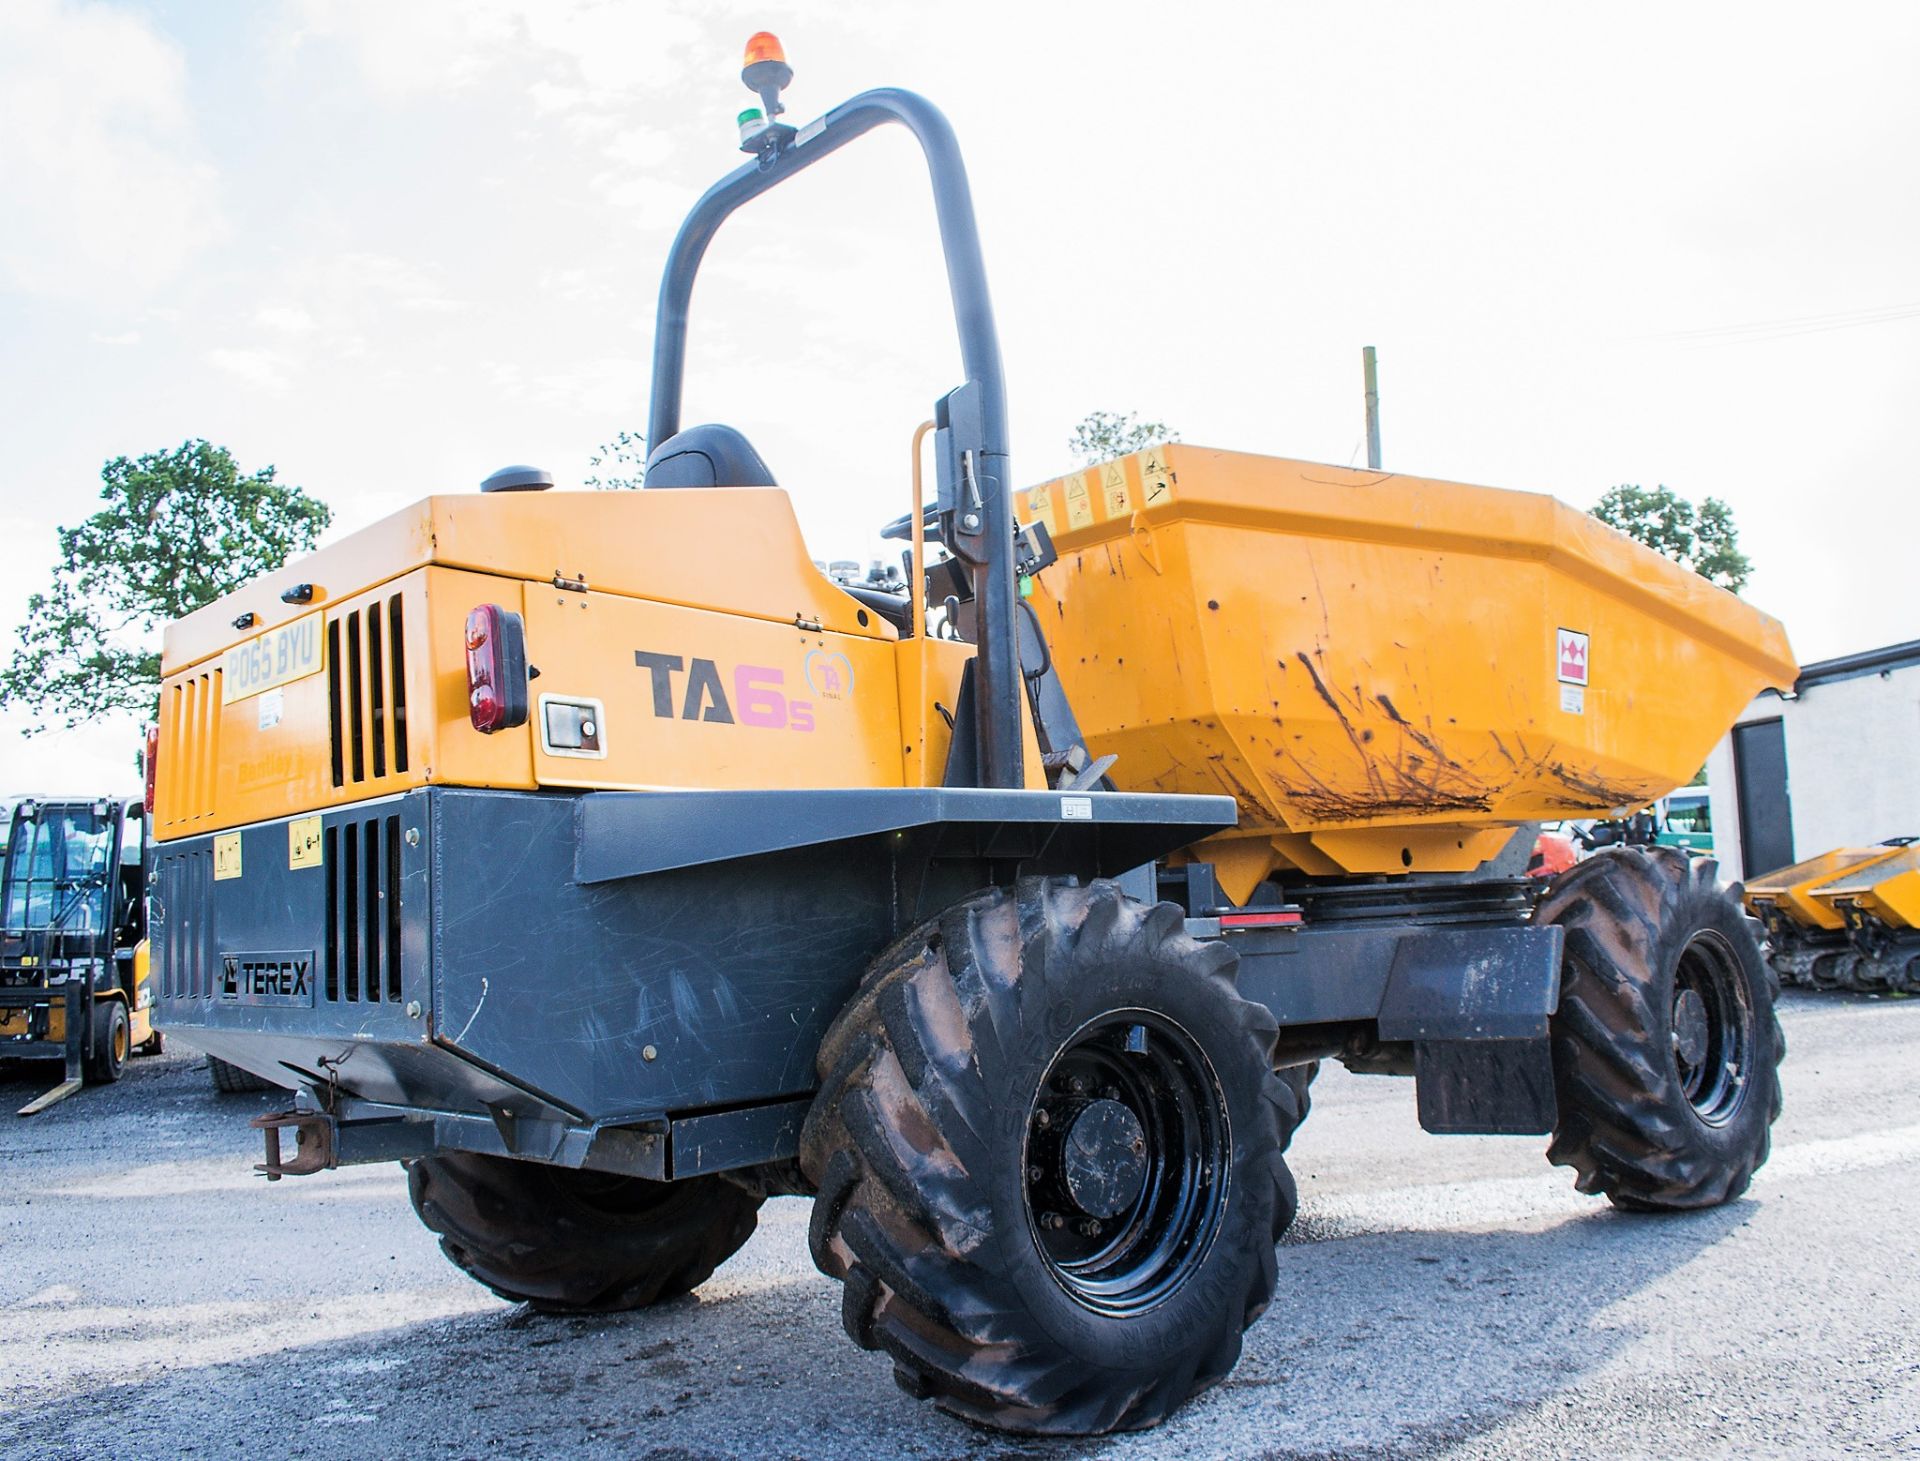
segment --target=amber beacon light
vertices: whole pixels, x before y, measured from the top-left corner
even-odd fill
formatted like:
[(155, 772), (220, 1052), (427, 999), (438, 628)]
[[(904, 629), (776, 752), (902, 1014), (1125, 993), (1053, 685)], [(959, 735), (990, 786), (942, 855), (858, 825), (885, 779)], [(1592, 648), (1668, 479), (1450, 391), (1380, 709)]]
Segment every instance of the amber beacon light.
[(746, 43), (741, 78), (745, 85), (760, 96), (769, 120), (781, 114), (785, 109), (779, 99), (779, 92), (792, 82), (793, 72), (787, 61), (780, 41), (772, 33), (763, 31), (754, 34)]

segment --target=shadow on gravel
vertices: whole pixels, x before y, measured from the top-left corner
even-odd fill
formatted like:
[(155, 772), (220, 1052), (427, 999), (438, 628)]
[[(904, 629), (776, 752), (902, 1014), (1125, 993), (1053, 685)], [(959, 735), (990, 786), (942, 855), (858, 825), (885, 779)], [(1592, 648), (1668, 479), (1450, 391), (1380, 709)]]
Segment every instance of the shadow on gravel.
[[(1251, 1332), (1237, 1373), (1157, 1432), (1090, 1442), (1030, 1443), (973, 1430), (897, 1392), (883, 1358), (857, 1351), (839, 1331), (837, 1288), (811, 1272), (802, 1242), (804, 1207), (783, 1214), (729, 1293), (729, 1269), (700, 1297), (634, 1315), (563, 1319), (510, 1308), (402, 1326), (240, 1361), (195, 1366), (189, 1354), (164, 1374), (0, 1413), (0, 1452), (10, 1457), (177, 1456), (401, 1457), (608, 1456), (674, 1461), (716, 1457), (888, 1457), (957, 1458), (1123, 1456), (1399, 1457), (1425, 1455), (1569, 1398), (1636, 1331), (1606, 1310), (1666, 1277), (1752, 1218), (1752, 1201), (1677, 1218), (1630, 1216), (1599, 1209), (1540, 1231), (1376, 1233), (1282, 1246), (1280, 1296)], [(310, 1305), (359, 1290), (355, 1273), (317, 1273)]]
[[(1249, 1333), (1242, 1363), (1214, 1395), (1204, 1398), (1175, 1423), (1195, 1447), (1219, 1441), (1237, 1453), (1279, 1458), (1421, 1456), (1496, 1428), (1524, 1412), (1561, 1403), (1639, 1331), (1630, 1321), (1606, 1311), (1671, 1274), (1751, 1220), (1760, 1207), (1751, 1199), (1701, 1213), (1656, 1216), (1619, 1213), (1605, 1207), (1533, 1232), (1393, 1232), (1282, 1246), (1280, 1291), (1272, 1311)], [(1247, 1407), (1249, 1392), (1265, 1397), (1264, 1405)]]

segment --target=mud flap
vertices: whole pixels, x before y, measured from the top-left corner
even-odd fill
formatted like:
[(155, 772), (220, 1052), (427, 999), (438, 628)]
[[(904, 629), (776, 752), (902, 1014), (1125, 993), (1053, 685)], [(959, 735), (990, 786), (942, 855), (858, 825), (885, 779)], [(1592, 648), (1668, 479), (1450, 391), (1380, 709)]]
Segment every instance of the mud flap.
[(1395, 955), (1379, 1017), (1380, 1039), (1413, 1041), (1419, 1117), (1423, 1129), (1436, 1134), (1546, 1134), (1554, 1128), (1556, 1113), (1548, 1022), (1559, 999), (1562, 940), (1557, 927), (1528, 925), (1501, 929), (1433, 929), (1403, 939)]
[(1557, 1119), (1550, 1041), (1544, 1039), (1469, 1041), (1419, 1041), (1415, 1043), (1415, 1072), (1419, 1121), (1423, 1129), (1433, 1134), (1549, 1134)]

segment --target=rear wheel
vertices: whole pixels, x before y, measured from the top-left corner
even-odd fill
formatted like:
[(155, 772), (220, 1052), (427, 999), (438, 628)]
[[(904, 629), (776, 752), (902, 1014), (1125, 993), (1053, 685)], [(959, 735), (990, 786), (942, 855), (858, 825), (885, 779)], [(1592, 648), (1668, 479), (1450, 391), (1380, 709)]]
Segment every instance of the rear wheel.
[(1778, 1070), (1785, 1043), (1774, 1013), (1775, 978), (1737, 901), (1715, 883), (1716, 863), (1658, 848), (1616, 850), (1590, 859), (1559, 879), (1536, 909), (1535, 921), (1558, 923), (1567, 931), (1561, 1000), (1551, 1027), (1559, 1115), (1548, 1158), (1576, 1170), (1579, 1190), (1607, 1195), (1617, 1206), (1640, 1209), (1684, 1209), (1718, 1205), (1742, 1194), (1769, 1152), (1770, 1126), (1782, 1107)]
[(86, 1081), (93, 1084), (113, 1083), (120, 1079), (130, 1053), (130, 1021), (125, 1003), (119, 998), (96, 999), (93, 1009), (89, 1044), (83, 1055), (83, 1069)]
[(1112, 884), (1031, 880), (963, 902), (888, 950), (824, 1040), (818, 1061), (823, 1084), (802, 1134), (801, 1165), (818, 1190), (809, 1241), (818, 1267), (844, 1282), (843, 1323), (858, 1344), (888, 1353), (902, 1387), (972, 1422), (1032, 1434), (1090, 1434), (1151, 1426), (1234, 1367), (1244, 1330), (1268, 1305), (1276, 1285), (1275, 1241), (1293, 1216), (1297, 1197), (1280, 1149), (1299, 1117), (1297, 1090), (1268, 1065), (1276, 1029), (1269, 1012), (1235, 993), (1231, 951), (1187, 936), (1179, 908), (1137, 904)]
[(1290, 1145), (1292, 1138), (1308, 1116), (1311, 1106), (1310, 1088), (1319, 1071), (1319, 1062), (1315, 1061), (1302, 1065), (1283, 1067), (1277, 1072), (1280, 1079), (1293, 1091), (1297, 1109), (1293, 1124), (1282, 1133), (1281, 1150), (1285, 1151)]
[(232, 1064), (213, 1056), (208, 1056), (208, 1067), (213, 1085), (218, 1092), (230, 1094), (241, 1094), (271, 1091), (281, 1088), (273, 1083), (241, 1067)]
[(551, 1312), (608, 1312), (636, 1309), (691, 1292), (753, 1235), (762, 1199), (715, 1175), (666, 1182), (475, 1154), (449, 1153), (408, 1163), (409, 1195), (422, 1222), (439, 1236), (442, 1251), (455, 1265), (502, 1297)]

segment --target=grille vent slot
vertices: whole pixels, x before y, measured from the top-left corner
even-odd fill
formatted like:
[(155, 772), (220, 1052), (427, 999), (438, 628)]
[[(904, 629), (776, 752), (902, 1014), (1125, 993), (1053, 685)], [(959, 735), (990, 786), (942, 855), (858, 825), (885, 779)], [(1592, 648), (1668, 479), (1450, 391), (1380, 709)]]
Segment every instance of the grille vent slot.
[(400, 818), (396, 814), (334, 823), (323, 830), (323, 865), (327, 869), (323, 998), (329, 1002), (398, 1002), (402, 991)]
[(215, 769), (219, 760), (219, 735), (221, 720), (222, 670), (216, 669), (177, 681), (165, 695), (159, 764), (164, 769), (160, 783), (165, 789), (165, 805), (156, 808), (161, 824), (169, 828), (190, 826), (214, 815)]
[(211, 998), (215, 964), (212, 919), (213, 856), (210, 849), (169, 854), (161, 860), (165, 871), (160, 890), (166, 912), (160, 997), (166, 998)]
[(405, 634), (403, 596), (397, 593), (383, 600), (377, 598), (343, 615), (334, 615), (327, 624), (327, 663), (331, 776), (334, 787), (354, 786), (408, 771), (407, 705), (405, 675)]

